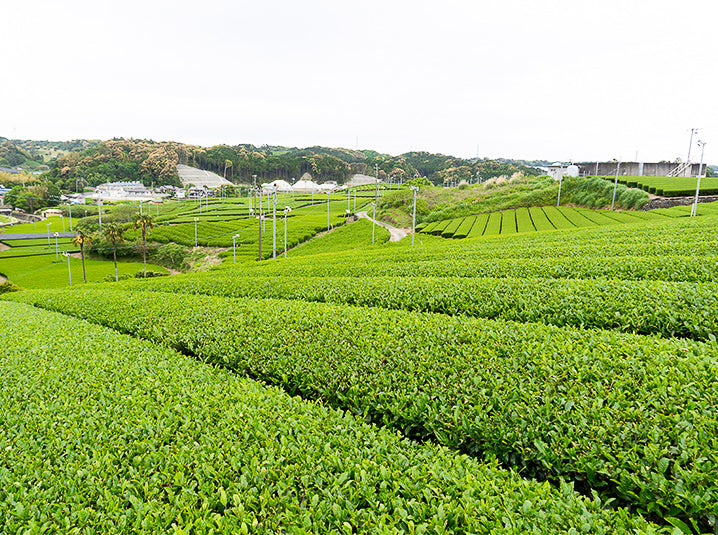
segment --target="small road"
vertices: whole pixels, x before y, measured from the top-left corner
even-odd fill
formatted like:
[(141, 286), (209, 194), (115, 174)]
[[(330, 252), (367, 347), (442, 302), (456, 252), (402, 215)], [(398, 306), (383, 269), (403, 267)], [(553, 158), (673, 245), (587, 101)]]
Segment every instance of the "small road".
[[(384, 228), (390, 233), (390, 242), (398, 242), (409, 234), (406, 231), (402, 230), (383, 222), (379, 221), (375, 221), (375, 223)], [(365, 218), (371, 221), (374, 221), (368, 215), (367, 211), (363, 211), (358, 213), (357, 211), (356, 216), (360, 218)]]

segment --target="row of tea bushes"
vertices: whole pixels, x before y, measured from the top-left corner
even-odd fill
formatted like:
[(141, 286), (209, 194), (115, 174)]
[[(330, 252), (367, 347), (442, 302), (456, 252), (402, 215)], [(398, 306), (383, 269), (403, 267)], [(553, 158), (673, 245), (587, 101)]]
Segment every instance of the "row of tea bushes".
[(293, 299), (318, 302), (331, 302), (355, 305), (440, 313), (551, 324), (612, 329), (643, 334), (686, 337), (701, 340), (714, 339), (718, 332), (718, 285), (714, 283), (676, 283), (649, 281), (628, 281), (449, 277), (441, 278), (417, 277), (298, 277), (294, 276), (254, 277), (201, 272), (185, 277), (143, 281), (143, 284), (123, 283), (123, 287), (154, 291), (240, 297)]
[(371, 256), (371, 248), (352, 253), (344, 253), (323, 257), (320, 263), (313, 257), (290, 258), (278, 262), (224, 267), (228, 272), (240, 275), (277, 277), (290, 275), (297, 277), (425, 277), (526, 278), (647, 280), (685, 282), (718, 282), (718, 256), (682, 256), (668, 255), (657, 257), (582, 257), (485, 259), (480, 257), (447, 257), (444, 261), (428, 260), (406, 260), (402, 262), (393, 261), (386, 256)]
[(493, 463), (480, 463), (437, 446), (414, 444), (387, 430), (365, 424), (350, 415), (290, 396), (279, 390), (197, 362), (175, 352), (75, 319), (23, 305), (1, 302), (0, 327), (4, 336), (0, 351), (0, 375), (3, 379), (0, 414), (0, 533), (468, 533), (493, 532), (550, 533), (669, 533), (668, 529), (654, 526), (624, 511), (605, 511), (599, 501), (581, 498), (566, 484), (559, 491), (546, 483), (529, 482)]
[(211, 296), (172, 295), (164, 293), (78, 290), (67, 292), (23, 292), (4, 296), (78, 316), (194, 354), (200, 358), (280, 385), (289, 392), (322, 399), (420, 439), (428, 438), (472, 454), (491, 456), (539, 477), (569, 477), (641, 511), (690, 520), (704, 528), (715, 523), (718, 512), (718, 483), (715, 460), (718, 456), (718, 418), (714, 404), (718, 396), (718, 370), (715, 345), (615, 333), (397, 311), (291, 301), (216, 298)]

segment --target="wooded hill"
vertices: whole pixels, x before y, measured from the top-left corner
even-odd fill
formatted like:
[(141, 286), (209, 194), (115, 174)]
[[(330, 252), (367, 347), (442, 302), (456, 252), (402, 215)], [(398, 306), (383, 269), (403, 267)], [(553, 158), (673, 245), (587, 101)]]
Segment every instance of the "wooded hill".
[(0, 139), (3, 148), (0, 154), (8, 167), (27, 166), (29, 161), (50, 166), (48, 178), (65, 190), (73, 190), (83, 186), (94, 186), (108, 181), (135, 180), (142, 181), (145, 185), (180, 184), (175, 167), (179, 162), (215, 172), (236, 183), (251, 183), (255, 174), (259, 183), (281, 178), (290, 181), (308, 172), (318, 181), (334, 180), (341, 184), (356, 173), (374, 176), (378, 171), (379, 179), (405, 180), (413, 178), (416, 174), (426, 177), (438, 186), (449, 181), (456, 183), (462, 180), (473, 181), (479, 176), (483, 179), (520, 172), (531, 175), (539, 172), (517, 161), (503, 160), (469, 160), (446, 155), (423, 152), (409, 152), (396, 157), (371, 150), (358, 150), (322, 147), (294, 148), (278, 146), (242, 144), (234, 146), (222, 145), (203, 147), (181, 143), (119, 138), (100, 142), (84, 140), (57, 142)]
[(45, 166), (63, 155), (73, 151), (82, 151), (100, 142), (99, 141), (83, 140), (61, 141), (43, 141), (10, 139), (0, 136), (0, 167), (13, 168), (21, 168), (25, 170), (48, 170)]

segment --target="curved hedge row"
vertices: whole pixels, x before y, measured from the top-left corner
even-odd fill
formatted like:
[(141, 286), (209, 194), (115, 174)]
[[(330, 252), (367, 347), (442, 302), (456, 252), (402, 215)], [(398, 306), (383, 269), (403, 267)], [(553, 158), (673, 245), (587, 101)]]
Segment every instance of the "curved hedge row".
[[(568, 485), (558, 491), (547, 484), (526, 481), (492, 463), (481, 463), (430, 444), (416, 445), (387, 430), (375, 428), (347, 415), (205, 365), (168, 350), (71, 318), (17, 304), (1, 303), (0, 325), (5, 341), (0, 347), (0, 373), (4, 383), (0, 400), (0, 530), (4, 533), (81, 532), (128, 533), (456, 533), (498, 532), (549, 533), (669, 533), (625, 511), (602, 511), (600, 503), (579, 497)], [(39, 351), (36, 338), (44, 340)]]
[(405, 312), (301, 302), (265, 300), (232, 300), (208, 296), (168, 295), (160, 293), (80, 290), (68, 292), (25, 292), (5, 296), (68, 313), (196, 354), (201, 358), (282, 385), (287, 391), (317, 397), (420, 438), (432, 438), (443, 444), (469, 452), (494, 456), (539, 477), (570, 477), (641, 511), (685, 519), (704, 529), (714, 524), (718, 515), (718, 415), (714, 406), (718, 395), (718, 352), (714, 345), (613, 333)]
[(672, 283), (649, 281), (622, 281), (558, 279), (385, 277), (367, 278), (345, 277), (254, 277), (207, 273), (134, 283), (122, 283), (123, 287), (154, 291), (239, 297), (293, 299), (318, 302), (329, 302), (397, 309), (551, 324), (611, 329), (642, 334), (685, 337), (701, 340), (714, 339), (718, 334), (718, 283)]
[(718, 256), (708, 256), (704, 257), (667, 255), (658, 257), (580, 257), (539, 258), (527, 259), (517, 258), (485, 259), (480, 256), (448, 257), (442, 262), (431, 260), (408, 260), (401, 262), (391, 262), (382, 257), (371, 257), (371, 250), (363, 249), (360, 254), (355, 253), (350, 257), (343, 253), (322, 258), (322, 263), (311, 257), (283, 260), (277, 262), (235, 267), (230, 264), (223, 269), (243, 275), (280, 277), (289, 274), (296, 277), (408, 277), (518, 278), (647, 280), (685, 282), (718, 282)]

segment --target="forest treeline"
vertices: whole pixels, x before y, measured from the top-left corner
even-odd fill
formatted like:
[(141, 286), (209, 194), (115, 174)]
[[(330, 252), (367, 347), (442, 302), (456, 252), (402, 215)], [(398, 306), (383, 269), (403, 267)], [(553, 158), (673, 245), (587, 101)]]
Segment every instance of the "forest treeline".
[[(180, 143), (118, 138), (100, 142), (81, 140), (70, 142), (24, 142), (0, 138), (7, 154), (25, 154), (26, 161), (42, 161), (50, 167), (44, 177), (65, 191), (73, 191), (111, 181), (141, 181), (147, 186), (180, 185), (176, 167), (180, 163), (215, 172), (236, 183), (251, 183), (255, 174), (259, 183), (282, 178), (288, 181), (295, 180), (308, 171), (317, 182), (333, 180), (341, 184), (355, 174), (378, 175), (381, 180), (407, 180), (419, 175), (438, 185), (448, 182), (471, 181), (520, 172), (531, 175), (539, 173), (536, 169), (508, 160), (469, 160), (446, 155), (423, 152), (411, 152), (396, 156), (386, 155), (375, 151), (320, 147), (292, 148), (277, 146), (244, 144), (235, 146), (221, 145), (205, 147)], [(57, 158), (48, 160), (41, 152), (58, 152)], [(42, 147), (42, 143), (67, 143), (63, 146)], [(14, 156), (12, 166), (17, 166), (20, 156)]]

